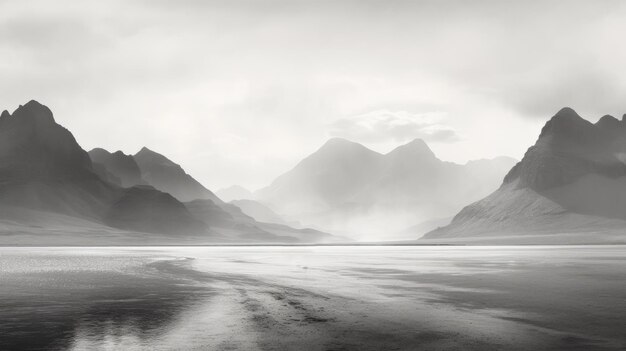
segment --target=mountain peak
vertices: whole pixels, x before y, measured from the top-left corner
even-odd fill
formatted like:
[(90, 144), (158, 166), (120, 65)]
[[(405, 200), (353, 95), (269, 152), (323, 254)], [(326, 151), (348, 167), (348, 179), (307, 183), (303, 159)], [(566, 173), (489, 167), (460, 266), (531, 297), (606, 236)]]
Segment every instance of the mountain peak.
[(47, 107), (34, 100), (32, 100), (24, 105), (20, 105), (11, 115), (8, 111), (4, 111), (1, 115), (2, 119), (9, 119), (10, 116), (16, 119), (27, 121), (33, 123), (45, 125), (52, 124), (56, 124), (52, 114), (51, 110)]
[(98, 174), (104, 179), (106, 179), (123, 187), (129, 187), (144, 183), (144, 182), (141, 176), (141, 172), (137, 163), (133, 157), (125, 154), (121, 151), (117, 151), (113, 153), (101, 148), (95, 148), (88, 152), (88, 153), (93, 163), (101, 165), (103, 169), (98, 169)]
[(46, 106), (33, 99), (32, 99), (26, 103), (23, 107), (32, 108), (47, 108)]
[(111, 153), (107, 150), (103, 148), (97, 147), (92, 149), (87, 153), (91, 154), (106, 155), (110, 155)]
[(555, 115), (555, 117), (559, 116), (560, 117), (570, 117), (568, 118), (576, 117), (581, 118), (574, 109), (573, 109), (569, 107), (562, 107)]
[(103, 165), (106, 161), (111, 155), (111, 154), (108, 150), (101, 148), (93, 148), (92, 150), (88, 151), (88, 154), (92, 162), (103, 163)]
[(350, 145), (361, 145), (359, 144), (346, 139), (337, 137), (333, 137), (328, 140), (322, 147), (322, 148), (327, 147), (338, 147)]
[(156, 153), (145, 146), (143, 146), (137, 154), (142, 153)]
[(416, 148), (428, 149), (430, 150), (429, 146), (427, 144), (423, 139), (419, 138), (416, 138), (414, 139), (408, 143), (407, 143), (403, 146), (408, 146)]
[(424, 140), (417, 138), (403, 145), (397, 147), (386, 155), (407, 155), (413, 157), (418, 157), (424, 159), (436, 159), (436, 156)]
[(540, 138), (547, 135), (556, 135), (574, 138), (583, 134), (591, 128), (588, 127), (593, 127), (592, 123), (584, 119), (572, 109), (568, 107), (564, 107), (555, 114), (545, 125), (542, 129), (540, 136)]
[(599, 119), (596, 123), (595, 125), (601, 128), (608, 129), (619, 128), (621, 125), (620, 121), (616, 118), (610, 115), (605, 115)]
[(2, 142), (0, 146), (0, 168), (12, 170), (4, 176), (22, 181), (27, 180), (45, 180), (92, 179), (94, 175), (92, 171), (92, 164), (87, 153), (83, 150), (69, 131), (55, 122), (52, 113), (49, 108), (31, 99), (28, 103), (17, 108), (12, 114), (3, 113), (0, 122), (0, 138)]
[(152, 185), (157, 189), (171, 194), (181, 201), (190, 201), (196, 199), (209, 199), (218, 204), (223, 202), (209, 190), (184, 171), (182, 167), (165, 156), (146, 147), (144, 147), (139, 151), (133, 157), (137, 164), (145, 181)]
[(134, 155), (135, 160), (136, 160), (140, 167), (140, 168), (144, 165), (150, 163), (157, 163), (166, 166), (179, 167), (179, 165), (175, 163), (163, 155), (148, 148), (144, 146), (141, 150)]
[(336, 137), (328, 140), (315, 154), (319, 154), (324, 155), (328, 153), (337, 155), (338, 154), (346, 154), (365, 152), (370, 152), (375, 153), (363, 145), (362, 144), (345, 139)]

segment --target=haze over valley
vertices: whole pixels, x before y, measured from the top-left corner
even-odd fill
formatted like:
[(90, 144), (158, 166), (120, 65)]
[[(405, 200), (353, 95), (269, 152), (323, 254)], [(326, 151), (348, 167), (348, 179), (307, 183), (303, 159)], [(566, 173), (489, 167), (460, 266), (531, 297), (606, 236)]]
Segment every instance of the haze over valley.
[(268, 186), (256, 192), (254, 198), (268, 205), (279, 213), (303, 223), (368, 240), (397, 239), (399, 235), (415, 237), (422, 233), (402, 233), (415, 224), (430, 220), (449, 217), (465, 205), (481, 198), (496, 189), (502, 177), (515, 163), (514, 159), (502, 157), (472, 161), (462, 165), (439, 160), (422, 139), (416, 139), (385, 154), (381, 154), (348, 140), (335, 138), (328, 141), (317, 151), (303, 160), (291, 170), (281, 175)]

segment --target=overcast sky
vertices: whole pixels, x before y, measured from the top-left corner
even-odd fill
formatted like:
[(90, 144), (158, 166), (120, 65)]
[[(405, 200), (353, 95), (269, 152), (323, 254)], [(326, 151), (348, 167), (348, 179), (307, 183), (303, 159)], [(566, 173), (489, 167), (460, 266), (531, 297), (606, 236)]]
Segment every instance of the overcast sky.
[(591, 122), (608, 113), (621, 118), (626, 109), (626, 1), (422, 1), (314, 0), (140, 1), (0, 1), (0, 109), (12, 110), (34, 98), (52, 109), (58, 122), (70, 129), (84, 149), (97, 147), (134, 153), (145, 145), (170, 157), (213, 191), (235, 183), (254, 189), (265, 185), (334, 136), (351, 139), (383, 153), (416, 137), (425, 139), (441, 159), (458, 162), (501, 155), (519, 158), (536, 139), (544, 122), (563, 106), (571, 106)]

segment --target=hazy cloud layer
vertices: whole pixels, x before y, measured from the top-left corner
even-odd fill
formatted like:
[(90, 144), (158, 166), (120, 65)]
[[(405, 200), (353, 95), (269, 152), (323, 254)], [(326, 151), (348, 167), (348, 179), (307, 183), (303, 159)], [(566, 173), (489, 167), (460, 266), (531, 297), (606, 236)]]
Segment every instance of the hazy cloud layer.
[[(393, 146), (379, 140), (399, 140), (423, 137), (441, 141), (432, 147), (443, 160), (460, 161), (503, 154), (519, 158), (534, 141), (543, 122), (563, 106), (571, 106), (592, 121), (605, 114), (622, 115), (626, 110), (626, 46), (621, 45), (626, 28), (626, 1), (601, 1), (471, 1), (456, 0), (408, 1), (347, 0), (121, 1), (0, 1), (0, 108), (12, 109), (33, 98), (52, 107), (58, 121), (72, 130), (84, 148), (99, 146), (133, 153), (145, 145), (175, 159), (212, 189), (238, 183), (251, 188), (262, 186), (322, 144), (329, 135), (343, 133), (385, 151)], [(377, 124), (377, 130), (369, 129), (368, 122), (355, 122), (353, 116), (365, 116), (376, 111), (406, 111), (407, 115), (418, 116), (427, 111), (440, 111), (446, 118), (439, 132), (397, 116)], [(407, 123), (403, 130), (393, 127), (395, 122)]]
[(358, 140), (367, 143), (389, 143), (387, 142), (403, 143), (418, 138), (422, 139), (428, 142), (452, 142), (458, 140), (458, 136), (455, 131), (442, 123), (443, 113), (434, 113), (413, 114), (403, 111), (398, 111), (394, 112), (385, 110), (380, 110), (371, 112), (346, 118), (341, 118), (332, 123), (330, 127), (330, 135), (345, 138), (351, 140)]

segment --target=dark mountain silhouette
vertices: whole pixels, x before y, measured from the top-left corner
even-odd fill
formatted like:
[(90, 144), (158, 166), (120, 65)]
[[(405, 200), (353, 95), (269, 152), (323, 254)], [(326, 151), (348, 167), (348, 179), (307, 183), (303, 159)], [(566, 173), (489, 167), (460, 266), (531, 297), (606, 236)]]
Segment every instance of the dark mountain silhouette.
[(2, 137), (0, 141), (0, 176), (2, 181), (31, 180), (82, 180), (94, 178), (90, 159), (86, 152), (82, 150), (70, 132), (56, 123), (50, 110), (33, 99), (10, 114), (5, 110), (0, 116), (0, 132)]
[(100, 215), (116, 197), (116, 187), (101, 180), (95, 173), (89, 156), (78, 144), (70, 132), (56, 123), (50, 110), (36, 101), (30, 101), (10, 114), (5, 110), (0, 117), (0, 202), (6, 205), (45, 210), (87, 218), (98, 219)]
[(141, 171), (133, 156), (124, 154), (122, 151), (117, 151), (113, 153), (101, 148), (95, 148), (88, 152), (97, 173), (103, 178), (113, 182), (123, 187), (131, 187), (135, 185), (141, 185), (146, 183), (141, 177)]
[[(0, 116), (0, 203), (8, 207), (30, 209), (67, 215), (130, 230), (148, 229), (152, 232), (171, 233), (172, 227), (167, 225), (173, 220), (177, 225), (176, 230), (183, 232), (199, 229), (198, 221), (193, 220), (183, 204), (154, 189), (148, 188), (135, 188), (125, 189), (100, 178), (96, 173), (89, 155), (80, 147), (71, 133), (56, 123), (50, 110), (36, 101), (31, 101), (10, 114), (6, 111)], [(18, 212), (6, 210), (5, 214)], [(121, 215), (121, 211), (126, 211), (126, 215)]]
[(171, 194), (179, 200), (184, 202), (199, 199), (209, 199), (216, 203), (222, 202), (218, 197), (188, 174), (177, 164), (160, 154), (145, 147), (133, 156), (139, 166), (144, 180), (157, 189)]
[(425, 142), (419, 139), (398, 147), (387, 154), (380, 154), (361, 145), (344, 139), (335, 138), (330, 140), (317, 151), (303, 160), (292, 170), (280, 176), (269, 186), (256, 193), (257, 200), (268, 205), (287, 220), (298, 220), (305, 225), (311, 225), (333, 231), (351, 234), (368, 232), (374, 234), (397, 232), (420, 222), (452, 215), (469, 202), (474, 201), (496, 189), (506, 171), (514, 164), (514, 160), (503, 157), (492, 160), (473, 161), (465, 165), (456, 164), (439, 160)]
[(563, 108), (545, 124), (535, 145), (529, 148), (523, 159), (510, 170), (499, 189), (487, 197), (466, 207), (455, 216), (451, 224), (427, 234), (424, 239), (475, 240), (512, 240), (519, 242), (583, 243), (624, 240), (609, 234), (623, 232), (626, 227), (626, 122), (606, 115), (595, 124), (583, 119), (572, 108)]
[(150, 180), (157, 185), (177, 191), (179, 196), (196, 191), (202, 196), (214, 197), (215, 203), (212, 199), (199, 200), (202, 206), (196, 207), (183, 203), (168, 193), (147, 185), (134, 185), (142, 181), (133, 158), (120, 152), (111, 154), (103, 150), (92, 150), (91, 156), (98, 162), (93, 163), (89, 154), (80, 147), (71, 133), (56, 123), (50, 110), (36, 101), (31, 101), (11, 114), (5, 111), (0, 115), (0, 233), (9, 235), (0, 235), (0, 244), (88, 245), (178, 243), (207, 243), (219, 241), (238, 242), (311, 242), (318, 240), (337, 241), (336, 237), (323, 233), (258, 222), (242, 213), (236, 206), (224, 203), (183, 171), (179, 166), (160, 155), (144, 148), (137, 156)]

